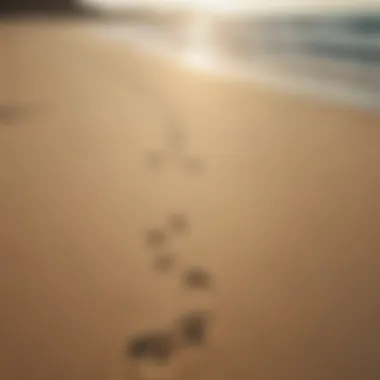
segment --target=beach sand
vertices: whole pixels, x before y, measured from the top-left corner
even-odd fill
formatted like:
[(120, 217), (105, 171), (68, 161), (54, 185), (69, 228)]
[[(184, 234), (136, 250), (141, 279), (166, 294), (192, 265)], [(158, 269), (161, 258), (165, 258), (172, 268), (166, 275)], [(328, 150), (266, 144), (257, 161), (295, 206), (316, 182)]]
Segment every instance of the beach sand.
[[(96, 380), (147, 379), (379, 380), (380, 308), (380, 236), (379, 232), (380, 178), (380, 114), (245, 83), (180, 66), (176, 62), (140, 53), (135, 47), (98, 38), (93, 22), (41, 19), (1, 22), (2, 54), (0, 99), (12, 108), (12, 113), (0, 120), (0, 378), (6, 380)], [(165, 329), (178, 335), (177, 319), (186, 313), (199, 310), (210, 312), (207, 341), (197, 349), (177, 344), (167, 364), (131, 359), (125, 352), (126, 341), (141, 332)], [(197, 290), (186, 284), (184, 273), (191, 267), (200, 267), (209, 274), (209, 286)], [(165, 272), (158, 270), (156, 259), (167, 253), (173, 260)], [(153, 238), (150, 232), (159, 231), (161, 238)]]

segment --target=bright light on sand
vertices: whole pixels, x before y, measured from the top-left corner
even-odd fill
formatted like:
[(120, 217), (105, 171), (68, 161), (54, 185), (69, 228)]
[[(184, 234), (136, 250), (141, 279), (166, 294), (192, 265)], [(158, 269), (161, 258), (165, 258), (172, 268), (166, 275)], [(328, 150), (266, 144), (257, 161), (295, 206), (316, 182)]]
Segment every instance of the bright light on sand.
[(198, 12), (194, 11), (193, 16), (189, 22), (185, 26), (185, 47), (184, 45), (186, 59), (187, 63), (197, 66), (202, 65), (200, 66), (208, 65), (212, 62), (214, 56), (212, 47), (214, 44), (212, 43), (213, 21), (212, 15), (202, 12)]

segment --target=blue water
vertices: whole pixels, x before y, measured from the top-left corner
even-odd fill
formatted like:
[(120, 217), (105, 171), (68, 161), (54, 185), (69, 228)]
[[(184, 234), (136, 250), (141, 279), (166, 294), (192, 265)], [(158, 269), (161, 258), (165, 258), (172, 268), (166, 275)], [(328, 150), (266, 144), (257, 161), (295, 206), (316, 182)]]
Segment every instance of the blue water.
[[(280, 54), (285, 53), (289, 54), (313, 56), (326, 59), (348, 61), (363, 64), (380, 65), (380, 12), (378, 13), (370, 13), (331, 15), (288, 15), (281, 17), (270, 18), (260, 21), (265, 49), (271, 53)], [(343, 36), (346, 43), (333, 42), (339, 39)], [(293, 34), (284, 37), (284, 31), (289, 31)], [(371, 42), (370, 46), (366, 45), (362, 40)]]

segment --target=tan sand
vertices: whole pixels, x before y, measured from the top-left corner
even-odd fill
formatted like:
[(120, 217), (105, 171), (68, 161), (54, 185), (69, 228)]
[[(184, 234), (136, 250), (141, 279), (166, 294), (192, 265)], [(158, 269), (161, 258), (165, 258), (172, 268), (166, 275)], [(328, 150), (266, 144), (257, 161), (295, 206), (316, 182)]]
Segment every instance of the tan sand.
[[(1, 98), (21, 107), (13, 119), (1, 122), (0, 139), (0, 380), (116, 380), (127, 379), (352, 380), (379, 379), (380, 246), (379, 223), (380, 179), (380, 118), (378, 114), (236, 83), (183, 69), (174, 64), (144, 57), (129, 49), (91, 37), (92, 25), (52, 21), (2, 22), (0, 39), (10, 41), (7, 63), (1, 66), (8, 85), (1, 88)], [(138, 331), (170, 327), (177, 317), (196, 308), (212, 311), (210, 336), (207, 344), (198, 349), (179, 348), (169, 365), (137, 364), (123, 354), (125, 339)], [(148, 229), (165, 228), (167, 247), (176, 258), (173, 267), (165, 274), (154, 271), (154, 252), (145, 242)], [(204, 267), (212, 274), (212, 289), (195, 291), (184, 287), (181, 273), (193, 265)], [(182, 235), (170, 231), (168, 221), (174, 212), (184, 214), (190, 224)], [(185, 135), (184, 145), (169, 146), (173, 126)]]

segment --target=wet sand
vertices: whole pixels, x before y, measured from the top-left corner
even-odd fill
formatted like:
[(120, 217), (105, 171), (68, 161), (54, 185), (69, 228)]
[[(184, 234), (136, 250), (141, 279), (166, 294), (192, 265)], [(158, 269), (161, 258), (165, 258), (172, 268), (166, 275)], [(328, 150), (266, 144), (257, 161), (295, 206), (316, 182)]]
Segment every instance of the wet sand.
[[(180, 67), (176, 63), (144, 55), (130, 47), (101, 40), (93, 33), (94, 25), (76, 22), (42, 21), (2, 22), (1, 39), (7, 42), (8, 60), (1, 63), (4, 84), (0, 96), (18, 111), (0, 124), (0, 378), (6, 380), (76, 380), (167, 379), (372, 380), (380, 377), (378, 351), (380, 342), (379, 313), (380, 236), (378, 232), (380, 189), (379, 114), (235, 82)], [(173, 327), (180, 316), (197, 309), (211, 312), (209, 336), (201, 347), (176, 346), (168, 364), (154, 364), (130, 358), (125, 352), (125, 339), (141, 332)], [(211, 286), (195, 289), (184, 282), (184, 273), (194, 266), (208, 271)], [(169, 253), (173, 263), (164, 272), (157, 269), (157, 258)]]

